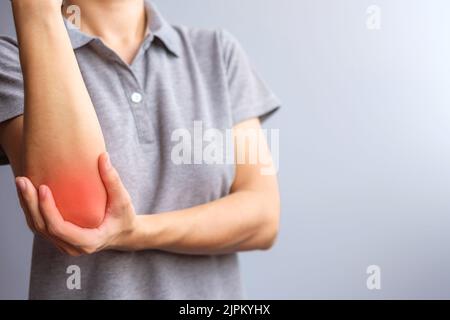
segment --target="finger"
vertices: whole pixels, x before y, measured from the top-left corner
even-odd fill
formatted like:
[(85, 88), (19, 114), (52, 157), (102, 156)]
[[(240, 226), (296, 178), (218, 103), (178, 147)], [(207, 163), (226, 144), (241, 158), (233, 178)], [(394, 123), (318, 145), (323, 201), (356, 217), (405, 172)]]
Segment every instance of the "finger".
[(37, 232), (37, 231), (32, 220), (28, 209), (22, 195), (21, 196), (21, 192), (17, 186), (18, 200), (19, 198), (20, 207), (21, 207), (24, 214), (24, 216), (26, 220), (26, 222), (29, 228), (33, 233)]
[(64, 244), (63, 242), (55, 238), (51, 238), (50, 236), (46, 236), (46, 239), (50, 242), (57, 248), (60, 253), (65, 254), (76, 257), (81, 255), (81, 252), (69, 245)]
[(21, 178), (16, 179), (17, 185), (20, 190), (19, 195), (19, 199), (24, 210), (27, 222), (32, 230), (39, 233), (48, 240), (53, 243), (62, 251), (68, 254), (73, 255), (80, 255), (81, 253), (74, 247), (48, 234), (45, 222), (40, 212), (38, 201), (38, 195), (36, 190), (29, 179), (20, 177)]
[(64, 242), (71, 245), (73, 247), (78, 247), (83, 241), (85, 236), (83, 229), (69, 222), (65, 221), (56, 206), (51, 190), (46, 185), (41, 185), (39, 188), (39, 207), (47, 227), (50, 236), (55, 237)]
[(28, 209), (26, 206), (25, 202), (19, 190), (18, 192), (19, 202), (25, 217), (27, 225), (29, 228), (33, 233), (37, 233), (36, 227), (35, 227)]
[(107, 192), (108, 200), (108, 207), (119, 207), (126, 206), (130, 204), (130, 198), (128, 193), (122, 182), (118, 173), (116, 169), (112, 166), (109, 155), (106, 152), (99, 157), (99, 171), (104, 185)]
[(38, 197), (36, 189), (29, 179), (24, 177), (20, 177), (16, 179), (17, 186), (20, 191), (19, 198), (23, 209), (26, 214), (28, 220), (29, 220), (35, 231), (42, 233), (46, 231), (46, 227), (45, 222), (39, 210)]
[(18, 177), (16, 179), (16, 187), (20, 205), (24, 213), (25, 218), (28, 226), (32, 232), (37, 232), (37, 231), (31, 217), (29, 210), (25, 201), (22, 195), (22, 191), (25, 191), (26, 187), (25, 182)]
[(61, 253), (66, 254), (73, 256), (79, 256), (83, 253), (82, 252), (72, 245), (61, 240), (56, 237), (49, 234), (43, 234), (42, 236), (55, 246)]
[(69, 255), (75, 257), (81, 256), (82, 254), (81, 252), (73, 247), (58, 243), (54, 243), (54, 245), (58, 248), (61, 253)]

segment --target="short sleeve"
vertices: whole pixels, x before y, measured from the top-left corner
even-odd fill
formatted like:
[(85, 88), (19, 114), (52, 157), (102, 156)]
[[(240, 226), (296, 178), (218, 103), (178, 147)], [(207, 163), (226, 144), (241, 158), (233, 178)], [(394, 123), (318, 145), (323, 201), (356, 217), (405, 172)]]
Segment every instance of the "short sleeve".
[(220, 30), (221, 40), (224, 59), (224, 63), (226, 70), (229, 94), (230, 98), (233, 118), (233, 123), (236, 124), (254, 118), (259, 118), (264, 121), (282, 106), (280, 101), (254, 69), (246, 53), (235, 37), (225, 30)]
[[(23, 78), (21, 70), (18, 47), (16, 41), (7, 37), (0, 37), (0, 123), (4, 122), (23, 114), (24, 106)], [(0, 165), (4, 165), (10, 163), (0, 146)]]

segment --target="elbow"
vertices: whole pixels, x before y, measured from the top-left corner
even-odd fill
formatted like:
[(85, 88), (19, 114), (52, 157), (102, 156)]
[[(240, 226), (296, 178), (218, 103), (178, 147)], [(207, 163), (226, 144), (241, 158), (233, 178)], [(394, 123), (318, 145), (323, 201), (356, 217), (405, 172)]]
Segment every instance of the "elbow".
[(104, 220), (107, 197), (106, 191), (98, 172), (97, 168), (88, 164), (80, 169), (73, 165), (63, 165), (59, 164), (52, 167), (51, 163), (57, 163), (55, 160), (48, 163), (41, 162), (46, 169), (38, 170), (36, 166), (25, 166), (24, 171), (25, 175), (29, 178), (35, 186), (46, 185), (52, 192), (56, 206), (64, 220), (72, 223), (80, 227), (92, 229), (98, 228)]
[(261, 223), (259, 230), (259, 242), (258, 249), (264, 251), (272, 249), (276, 242), (278, 237), (280, 225), (280, 206), (278, 200), (275, 203), (268, 206), (262, 211), (262, 218), (260, 219)]
[(269, 224), (269, 222), (264, 226), (264, 230), (262, 230), (263, 236), (262, 234), (261, 239), (259, 247), (260, 250), (265, 251), (272, 249), (275, 244), (278, 237), (279, 231), (279, 222), (277, 221), (271, 221)]

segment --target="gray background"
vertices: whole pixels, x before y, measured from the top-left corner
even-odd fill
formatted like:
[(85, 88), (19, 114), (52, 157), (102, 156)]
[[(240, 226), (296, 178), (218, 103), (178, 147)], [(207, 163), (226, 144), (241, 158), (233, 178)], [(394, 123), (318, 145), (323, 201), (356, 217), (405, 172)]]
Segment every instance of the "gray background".
[[(247, 50), (257, 68), (284, 103), (284, 109), (266, 125), (281, 130), (280, 178), (282, 197), (282, 229), (277, 246), (269, 253), (248, 253), (241, 256), (244, 280), (249, 296), (255, 298), (450, 298), (450, 214), (450, 89), (450, 40), (450, 2), (444, 1), (381, 0), (377, 1), (353, 0), (156, 0), (161, 11), (174, 23), (206, 27), (225, 27), (237, 36)], [(18, 206), (10, 168), (0, 168), (0, 298), (26, 298), (29, 274), (31, 237)], [(372, 264), (380, 265), (382, 273), (382, 290), (370, 292), (366, 287), (366, 267)], [(382, 28), (378, 32), (366, 28), (366, 8), (375, 3), (382, 9)], [(8, 1), (0, 1), (0, 32), (12, 34), (13, 30)]]

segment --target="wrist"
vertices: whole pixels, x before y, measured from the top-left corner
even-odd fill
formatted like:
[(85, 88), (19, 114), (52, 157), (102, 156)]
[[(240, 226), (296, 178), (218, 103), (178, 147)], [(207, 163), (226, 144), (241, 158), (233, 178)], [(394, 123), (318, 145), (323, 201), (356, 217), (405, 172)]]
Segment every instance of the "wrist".
[(113, 242), (109, 248), (121, 251), (135, 251), (144, 250), (155, 249), (152, 244), (152, 237), (151, 221), (149, 224), (148, 217), (150, 216), (135, 216), (134, 220), (131, 226), (128, 230), (122, 232)]

